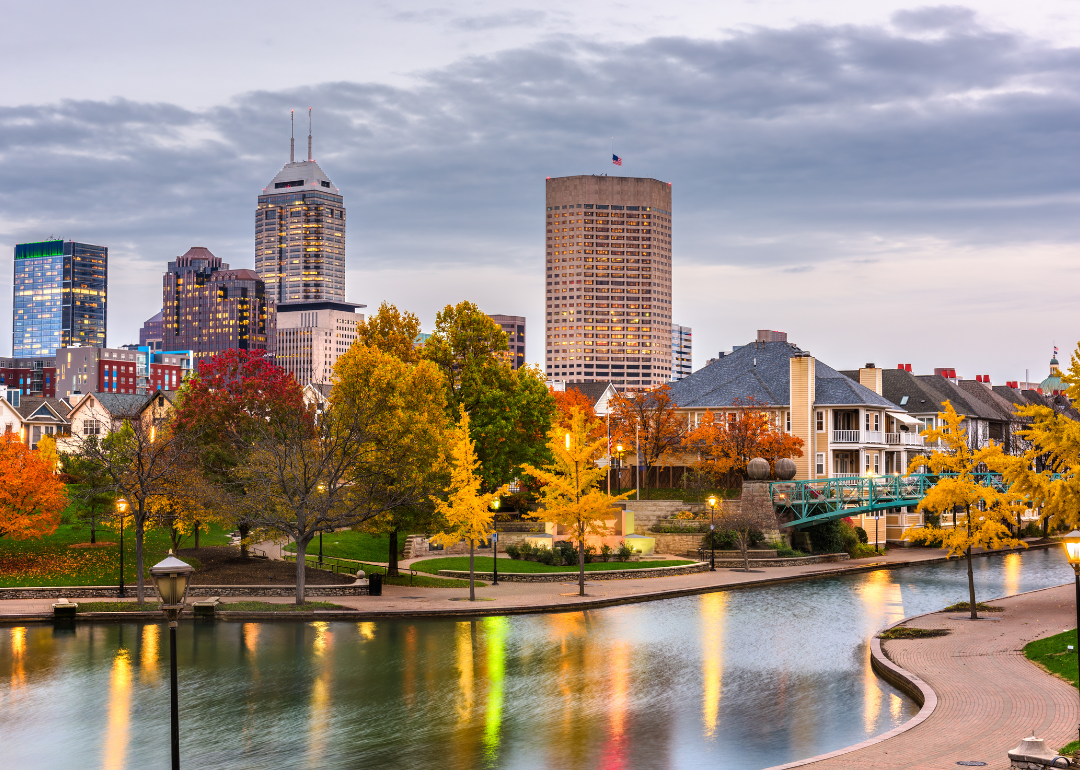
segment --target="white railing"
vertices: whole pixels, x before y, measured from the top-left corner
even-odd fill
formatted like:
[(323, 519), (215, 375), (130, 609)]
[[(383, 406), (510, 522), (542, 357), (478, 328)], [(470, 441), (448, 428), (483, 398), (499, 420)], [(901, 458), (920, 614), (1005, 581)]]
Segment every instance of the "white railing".
[(883, 443), (883, 435), (881, 431), (863, 431), (863, 443)]
[(861, 431), (857, 430), (833, 430), (833, 443), (861, 443)]
[(902, 432), (899, 434), (900, 438), (900, 444), (914, 446), (922, 446), (925, 444), (923, 436), (919, 434), (911, 432)]
[(862, 475), (858, 473), (833, 473), (829, 478), (858, 478)]
[(885, 433), (885, 443), (892, 445), (899, 445), (901, 442), (901, 434), (897, 433)]

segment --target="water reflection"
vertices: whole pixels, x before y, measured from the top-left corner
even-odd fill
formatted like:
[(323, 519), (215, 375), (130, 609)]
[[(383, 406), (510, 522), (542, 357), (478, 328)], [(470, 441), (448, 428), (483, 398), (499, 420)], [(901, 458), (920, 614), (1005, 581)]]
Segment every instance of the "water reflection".
[[(876, 677), (869, 667), (867, 638), (890, 622), (966, 599), (966, 563), (952, 563), (795, 583), (595, 611), (506, 618), (358, 623), (180, 624), (178, 643), (181, 689), (182, 749), (187, 767), (265, 770), (278, 767), (525, 768), (630, 770), (703, 766), (753, 770), (840, 748), (897, 726), (916, 711), (912, 703)], [(155, 767), (168, 752), (168, 687), (162, 685), (162, 625), (79, 626), (76, 634), (53, 634), (51, 627), (14, 628), (0, 634), (0, 700), (0, 722), (4, 727), (4, 767), (65, 769), (86, 750), (108, 768)], [(1072, 574), (1059, 553), (1035, 552), (975, 560), (975, 574), (980, 600), (1067, 582)]]

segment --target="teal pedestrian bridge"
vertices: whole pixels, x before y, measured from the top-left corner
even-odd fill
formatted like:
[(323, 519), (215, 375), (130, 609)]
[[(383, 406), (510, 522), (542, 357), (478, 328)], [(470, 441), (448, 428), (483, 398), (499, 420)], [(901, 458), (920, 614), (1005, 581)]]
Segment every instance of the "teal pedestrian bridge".
[[(770, 495), (777, 514), (790, 519), (781, 526), (801, 529), (822, 522), (909, 506), (916, 506), (943, 476), (938, 474), (912, 474), (905, 476), (896, 475), (882, 476), (858, 476), (796, 481), (780, 481), (770, 483)], [(992, 473), (975, 474), (980, 483), (993, 486), (1000, 491), (1004, 490), (1005, 484), (1000, 474)]]

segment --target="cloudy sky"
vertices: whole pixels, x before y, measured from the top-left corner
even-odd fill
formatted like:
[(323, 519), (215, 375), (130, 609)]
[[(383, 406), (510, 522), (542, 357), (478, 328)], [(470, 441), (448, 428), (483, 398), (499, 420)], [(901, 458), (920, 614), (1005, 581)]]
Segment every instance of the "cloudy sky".
[[(180, 7), (130, 2), (7, 4), (0, 62), (0, 274), (10, 287), (14, 243), (54, 236), (110, 246), (109, 344), (135, 341), (140, 323), (160, 308), (163, 264), (192, 245), (206, 246), (235, 267), (253, 266), (253, 214), (257, 194), (287, 160), (289, 110), (315, 109), (315, 157), (344, 194), (348, 211), (348, 298), (375, 307), (384, 299), (416, 312), (429, 329), (437, 307), (468, 298), (490, 312), (526, 315), (531, 325), (530, 360), (542, 361), (544, 178), (606, 172), (656, 177), (674, 185), (674, 319), (695, 329), (695, 366), (766, 328), (786, 330), (790, 338), (834, 367), (912, 363), (917, 373), (948, 365), (967, 377), (989, 373), (995, 381), (1044, 377), (1053, 344), (1069, 352), (1080, 338), (1074, 295), (1080, 276), (1080, 7), (1066, 0), (937, 6), (839, 0), (612, 2), (492, 2), (212, 3), (193, 0)], [(0, 291), (0, 356), (11, 351), (11, 291)], [(627, 165), (617, 170), (608, 163), (611, 138)]]

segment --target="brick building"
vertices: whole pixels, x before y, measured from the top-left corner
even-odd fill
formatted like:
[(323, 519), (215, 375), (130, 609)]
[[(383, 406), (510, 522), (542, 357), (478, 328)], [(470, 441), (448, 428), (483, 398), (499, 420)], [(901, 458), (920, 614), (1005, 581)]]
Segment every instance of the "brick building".
[(59, 373), (57, 380), (57, 394), (61, 399), (93, 393), (145, 395), (159, 390), (172, 391), (179, 388), (192, 365), (192, 355), (188, 352), (152, 352), (147, 349), (137, 349), (89, 347), (63, 348), (57, 354)]
[(10, 389), (19, 390), (23, 395), (53, 398), (56, 393), (56, 357), (48, 357), (18, 358), (0, 358), (0, 392)]

